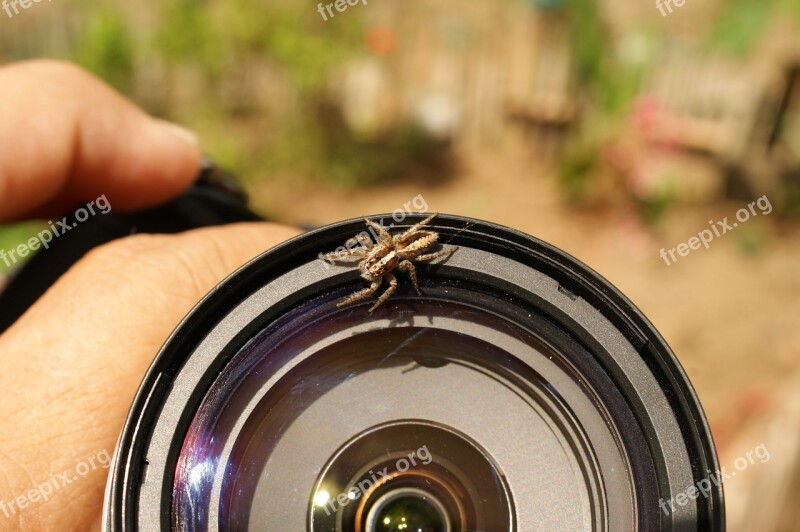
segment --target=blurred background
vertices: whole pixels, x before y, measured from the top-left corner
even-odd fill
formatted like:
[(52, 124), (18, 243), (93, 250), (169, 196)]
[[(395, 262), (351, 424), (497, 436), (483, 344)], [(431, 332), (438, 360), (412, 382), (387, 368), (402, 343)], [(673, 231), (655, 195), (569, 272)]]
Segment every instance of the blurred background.
[[(325, 18), (309, 0), (166, 0), (133, 4), (116, 0), (60, 0), (35, 4), (10, 19), (0, 10), (0, 63), (43, 56), (72, 60), (101, 77), (150, 112), (198, 131), (205, 151), (240, 178), (250, 194), (253, 208), (269, 219), (291, 224), (318, 225), (365, 214), (394, 211), (421, 193), (430, 210), (482, 218), (523, 230), (574, 254), (615, 284), (645, 312), (670, 343), (694, 384), (705, 408), (724, 466), (763, 442), (772, 458), (725, 482), (730, 530), (800, 531), (800, 178), (800, 0), (687, 0), (680, 6), (660, 0), (436, 0), (367, 0)], [(658, 252), (675, 246), (766, 194), (772, 208), (668, 267)], [(0, 228), (0, 248), (7, 249), (28, 238), (36, 227), (25, 224)]]

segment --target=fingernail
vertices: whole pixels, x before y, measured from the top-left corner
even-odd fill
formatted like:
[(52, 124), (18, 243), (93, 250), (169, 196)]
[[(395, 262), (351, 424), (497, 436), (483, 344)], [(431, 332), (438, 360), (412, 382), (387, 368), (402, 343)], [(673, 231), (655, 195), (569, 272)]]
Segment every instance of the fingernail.
[(177, 136), (186, 142), (195, 146), (198, 146), (198, 139), (196, 134), (189, 130), (173, 123), (158, 119), (156, 121), (160, 126), (169, 131), (176, 136)]

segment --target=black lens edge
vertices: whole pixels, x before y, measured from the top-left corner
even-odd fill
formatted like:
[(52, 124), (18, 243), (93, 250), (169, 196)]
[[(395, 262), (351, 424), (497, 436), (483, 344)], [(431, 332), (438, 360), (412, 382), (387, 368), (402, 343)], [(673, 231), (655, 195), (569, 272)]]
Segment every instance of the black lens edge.
[[(107, 486), (104, 525), (105, 530), (122, 531), (137, 530), (138, 487), (146, 474), (145, 449), (151, 437), (162, 403), (176, 376), (194, 348), (211, 328), (235, 306), (269, 281), (316, 258), (320, 252), (330, 251), (364, 229), (363, 218), (356, 218), (327, 226), (296, 237), (274, 248), (249, 262), (211, 291), (184, 319), (167, 340), (148, 371), (138, 391), (119, 439)], [(438, 232), (442, 243), (473, 247), (506, 257), (540, 271), (558, 281), (560, 290), (583, 299), (593, 306), (621, 332), (641, 356), (664, 391), (675, 414), (688, 452), (695, 480), (699, 480), (720, 469), (709, 426), (696, 394), (679, 362), (665, 341), (639, 309), (603, 277), (573, 257), (549, 244), (519, 231), (493, 223), (454, 215), (439, 215), (429, 224), (430, 228)], [(707, 498), (698, 498), (698, 530), (721, 531), (725, 529), (723, 489), (715, 485)], [(370, 217), (383, 220), (397, 230), (409, 227), (425, 218), (426, 214), (405, 214), (401, 222), (394, 222), (389, 213)], [(191, 395), (198, 403), (211, 382), (201, 382)], [(170, 523), (169, 504), (160, 509), (162, 523)], [(216, 363), (221, 367), (228, 361), (222, 358)], [(181, 427), (187, 427), (191, 419), (184, 419)], [(171, 487), (165, 486), (165, 493), (171, 493)], [(170, 453), (176, 458), (179, 448)], [(245, 330), (243, 336), (255, 332)]]

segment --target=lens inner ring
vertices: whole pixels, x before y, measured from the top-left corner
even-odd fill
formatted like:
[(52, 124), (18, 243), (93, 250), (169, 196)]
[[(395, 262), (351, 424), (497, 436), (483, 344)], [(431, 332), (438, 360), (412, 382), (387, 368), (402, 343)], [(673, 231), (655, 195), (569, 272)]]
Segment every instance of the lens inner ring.
[(428, 421), (408, 419), (391, 422), (372, 427), (350, 440), (332, 456), (320, 473), (310, 497), (311, 502), (308, 529), (313, 532), (362, 532), (369, 522), (367, 517), (378, 500), (400, 489), (415, 488), (437, 499), (453, 530), (509, 530), (514, 528), (513, 522), (514, 505), (505, 475), (487, 451), (465, 434), (453, 428)]
[(434, 496), (422, 489), (410, 487), (405, 487), (390, 492), (384, 495), (374, 503), (367, 516), (366, 520), (367, 524), (365, 532), (379, 532), (375, 529), (380, 517), (380, 512), (390, 503), (402, 497), (406, 497), (411, 496), (423, 500), (434, 508), (440, 518), (442, 527), (442, 532), (453, 532), (453, 528), (448, 515), (444, 508), (443, 504)]

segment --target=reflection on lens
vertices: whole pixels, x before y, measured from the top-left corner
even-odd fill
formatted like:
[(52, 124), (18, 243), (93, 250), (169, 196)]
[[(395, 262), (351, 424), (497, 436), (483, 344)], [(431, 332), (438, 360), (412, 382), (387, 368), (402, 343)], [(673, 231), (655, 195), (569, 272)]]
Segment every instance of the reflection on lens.
[(444, 532), (468, 530), (515, 531), (512, 520), (513, 502), (503, 473), (483, 448), (463, 434), (450, 427), (419, 420), (399, 420), (370, 428), (349, 441), (336, 452), (322, 469), (310, 497), (308, 531), (313, 532), (379, 532), (395, 530), (399, 532)]
[(388, 493), (376, 502), (369, 514), (367, 532), (450, 532), (451, 528), (448, 518), (441, 503), (433, 496), (419, 489), (413, 488), (405, 488)]

